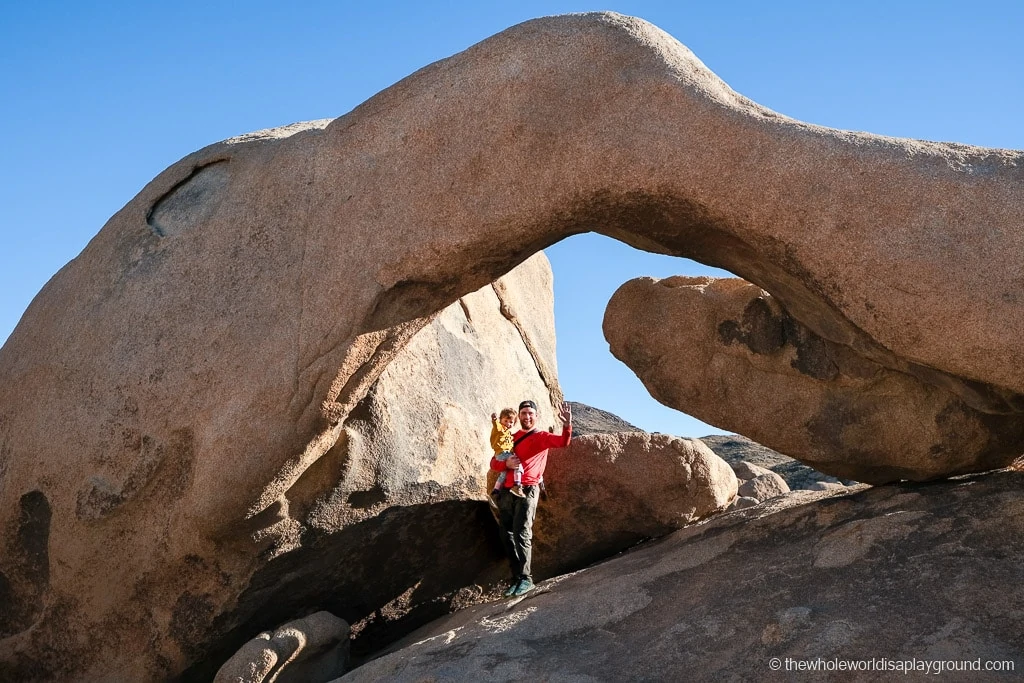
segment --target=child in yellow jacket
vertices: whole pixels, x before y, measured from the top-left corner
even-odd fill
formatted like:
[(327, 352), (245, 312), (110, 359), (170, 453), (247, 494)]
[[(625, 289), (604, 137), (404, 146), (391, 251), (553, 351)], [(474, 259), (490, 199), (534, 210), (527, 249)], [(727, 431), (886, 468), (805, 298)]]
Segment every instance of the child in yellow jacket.
[[(492, 413), (491, 418), (492, 422), (491, 445), (494, 450), (494, 458), (503, 462), (513, 455), (514, 440), (512, 434), (512, 430), (517, 420), (517, 412), (509, 407), (501, 410), (500, 416)], [(521, 482), (523, 468), (522, 464), (514, 469), (514, 486), (509, 490), (512, 494), (521, 497), (525, 497)], [(492, 493), (501, 491), (507, 476), (507, 470), (500, 473), (496, 482)]]

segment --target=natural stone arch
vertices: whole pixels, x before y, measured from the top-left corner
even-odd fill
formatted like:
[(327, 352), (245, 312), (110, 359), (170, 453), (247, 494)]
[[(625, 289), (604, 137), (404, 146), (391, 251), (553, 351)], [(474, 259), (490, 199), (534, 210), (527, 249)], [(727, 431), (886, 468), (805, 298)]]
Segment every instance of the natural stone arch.
[[(682, 45), (644, 21), (611, 14), (588, 14), (529, 21), (416, 73), (339, 119), (255, 133), (207, 147), (179, 161), (153, 180), (40, 292), (0, 354), (0, 453), (8, 453), (0, 487), (0, 528), (13, 526), (21, 495), (41, 489), (53, 512), (49, 541), (91, 558), (116, 545), (142, 558), (159, 530), (176, 558), (215, 557), (238, 576), (250, 576), (261, 561), (247, 543), (250, 534), (278, 520), (277, 496), (333, 443), (347, 414), (400, 346), (438, 310), (504, 274), (542, 248), (572, 234), (594, 229), (641, 249), (687, 256), (732, 271), (771, 292), (793, 317), (821, 337), (885, 366), (944, 385), (977, 410), (1012, 414), (1024, 389), (1019, 225), (1024, 224), (1021, 153), (897, 139), (825, 129), (782, 117), (729, 90)], [(151, 601), (183, 617), (171, 620), (187, 643), (195, 634), (190, 617), (210, 615), (235, 597), (231, 587), (203, 593), (177, 584)], [(86, 571), (79, 565), (52, 579), (50, 593), (64, 595)], [(83, 478), (75, 495), (50, 495), (67, 471)], [(119, 566), (106, 581), (137, 581), (133, 568)], [(935, 330), (959, 330), (954, 343)]]

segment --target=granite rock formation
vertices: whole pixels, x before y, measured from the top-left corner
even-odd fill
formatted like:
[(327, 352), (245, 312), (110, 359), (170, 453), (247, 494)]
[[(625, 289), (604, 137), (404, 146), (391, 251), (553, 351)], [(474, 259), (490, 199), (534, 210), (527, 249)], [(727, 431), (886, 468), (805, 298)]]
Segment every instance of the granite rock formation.
[[(225, 491), (251, 502), (283, 482), (285, 493), (259, 514), (228, 521), (196, 518), (197, 496), (215, 497), (213, 470), (202, 470), (197, 436), (166, 444), (141, 431), (146, 401), (159, 402), (160, 380), (133, 387), (138, 401), (102, 446), (122, 448), (128, 463), (151, 463), (152, 474), (106, 498), (96, 494), (116, 469), (113, 460), (82, 458), (91, 478), (71, 471), (42, 480), (17, 503), (14, 531), (6, 534), (11, 553), (0, 556), (1, 588), (15, 609), (1, 611), (7, 628), (0, 643), (0, 679), (162, 680), (179, 673), (189, 680), (210, 680), (219, 666), (249, 640), (296, 616), (325, 608), (355, 626), (362, 651), (444, 613), (461, 588), (503, 573), (495, 527), (483, 504), (491, 410), (529, 396), (538, 402), (542, 416), (552, 419), (561, 396), (557, 383), (551, 271), (544, 254), (538, 254), (498, 281), (459, 299), (398, 343), (385, 341), (361, 371), (383, 356), (388, 363), (366, 387), (325, 453), (302, 470), (302, 452), (260, 488)], [(3, 483), (10, 487), (31, 472), (31, 463), (8, 461)], [(246, 475), (222, 453), (219, 467), (238, 477)], [(257, 412), (238, 429), (266, 430)], [(249, 644), (267, 656), (269, 644)], [(232, 405), (233, 393), (225, 392), (225, 411)], [(196, 424), (199, 435), (217, 426)]]
[(728, 465), (699, 440), (639, 432), (592, 434), (573, 439), (566, 449), (551, 452), (545, 477), (549, 497), (538, 508), (535, 529), (535, 573), (538, 578), (546, 578), (584, 567), (650, 538), (663, 536), (689, 523), (726, 509), (736, 496), (737, 479)]
[(737, 465), (743, 462), (748, 462), (753, 466), (772, 471), (782, 477), (791, 490), (813, 490), (812, 486), (819, 482), (833, 483), (843, 485), (851, 485), (858, 482), (851, 480), (841, 480), (818, 471), (796, 460), (755, 442), (748, 438), (737, 434), (728, 435), (711, 435), (700, 438), (704, 443), (733, 467), (739, 478), (743, 478), (736, 469)]
[(974, 407), (951, 387), (932, 383), (904, 370), (888, 367), (819, 335), (795, 319), (778, 300), (756, 285), (737, 279), (673, 277), (661, 280), (638, 278), (623, 285), (610, 300), (603, 327), (613, 353), (634, 370), (657, 400), (720, 427), (737, 431), (827, 473), (864, 482), (881, 483), (904, 478), (922, 480), (1006, 466), (1020, 454), (1024, 430), (1024, 416), (1018, 413), (996, 414)]
[[(461, 466), (437, 464), (448, 483), (431, 483), (420, 452), (350, 470), (347, 440), (372, 387), (406, 345), (442, 311), (566, 236), (594, 229), (641, 249), (686, 256), (728, 269), (768, 290), (811, 332), (874, 362), (943, 387), (976, 411), (1006, 415), (1024, 406), (1024, 307), (1018, 261), (1023, 242), (1022, 153), (890, 138), (826, 129), (788, 119), (733, 92), (676, 40), (644, 21), (602, 12), (526, 22), (413, 74), (340, 118), (254, 133), (205, 147), (167, 168), (111, 218), (84, 250), (44, 287), (0, 352), (0, 593), (10, 607), (0, 614), (0, 677), (161, 680), (208, 656), (212, 644), (237, 647), (284, 616), (274, 586), (308, 566), (333, 586), (338, 557), (353, 549), (378, 551), (363, 574), (389, 578), (376, 595), (400, 612), (416, 594), (381, 568), (429, 563), (434, 548), (401, 545), (441, 525), (457, 549), (476, 514), (459, 499)], [(374, 509), (381, 494), (404, 501), (380, 513), (372, 535), (359, 524), (325, 535), (320, 530)], [(356, 579), (323, 607), (356, 625), (357, 610), (385, 608), (342, 602), (355, 591)], [(514, 295), (507, 302), (527, 340), (536, 338)], [(870, 467), (900, 467), (898, 455), (871, 452)], [(553, 366), (537, 365), (538, 386), (554, 387)], [(493, 387), (476, 398), (483, 405), (510, 401)], [(937, 457), (936, 475), (970, 465)], [(270, 601), (265, 624), (247, 621)], [(376, 484), (349, 492), (339, 480)], [(387, 487), (415, 481), (416, 494)]]
[[(427, 625), (339, 681), (433, 681), (549, 679), (580, 680), (789, 680), (809, 673), (784, 670), (785, 660), (850, 660), (1010, 662), (1017, 670), (1000, 673), (967, 671), (956, 680), (1007, 680), (1018, 675), (1024, 653), (1021, 631), (1024, 599), (1019, 558), (1024, 551), (1024, 473), (1001, 472), (938, 483), (877, 486), (841, 495), (802, 491), (695, 525), (575, 574), (548, 581), (524, 598), (475, 606)], [(892, 680), (891, 670), (854, 674), (856, 680)], [(820, 680), (850, 680), (846, 673), (816, 674)]]
[(644, 431), (611, 412), (596, 408), (580, 402), (569, 401), (572, 410), (574, 435), (581, 436), (592, 434), (598, 434), (632, 432), (640, 432)]
[(348, 667), (349, 643), (349, 625), (328, 612), (321, 611), (288, 623), (270, 632), (263, 632), (247, 643), (217, 671), (212, 683), (305, 683), (331, 680), (343, 674)]

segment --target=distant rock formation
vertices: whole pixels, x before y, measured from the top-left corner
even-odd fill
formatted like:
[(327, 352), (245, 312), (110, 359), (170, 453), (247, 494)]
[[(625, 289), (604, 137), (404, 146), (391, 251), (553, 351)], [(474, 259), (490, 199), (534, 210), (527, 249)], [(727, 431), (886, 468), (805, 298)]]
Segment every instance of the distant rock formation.
[[(851, 485), (858, 482), (851, 480), (842, 480), (814, 469), (796, 460), (755, 442), (744, 436), (733, 434), (729, 435), (709, 435), (700, 439), (735, 469), (739, 463), (746, 462), (768, 469), (782, 477), (791, 490), (814, 490), (814, 485), (820, 482), (843, 485)], [(743, 478), (737, 470), (737, 476)]]
[(580, 436), (592, 434), (597, 434), (631, 432), (640, 432), (644, 431), (612, 413), (580, 402), (568, 401), (572, 409), (574, 434)]
[[(1024, 652), (1020, 631), (1020, 558), (1024, 551), (1024, 473), (1001, 472), (940, 483), (878, 486), (846, 495), (798, 492), (685, 529), (580, 572), (545, 583), (524, 598), (474, 606), (429, 624), (338, 681), (519, 680), (551, 678), (555, 673), (567, 680), (670, 680), (707, 681), (769, 679), (780, 669), (780, 680), (795, 677), (786, 660), (964, 661), (1016, 666), (1009, 677), (1018, 675)], [(961, 676), (965, 680), (1003, 680), (982, 670)], [(863, 679), (890, 679), (893, 670), (866, 671)]]

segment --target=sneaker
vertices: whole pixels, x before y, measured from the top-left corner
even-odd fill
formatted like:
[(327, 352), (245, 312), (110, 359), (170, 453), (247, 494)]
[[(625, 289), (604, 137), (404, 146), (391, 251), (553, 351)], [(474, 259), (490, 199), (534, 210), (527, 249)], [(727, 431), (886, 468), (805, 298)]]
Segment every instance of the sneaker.
[(530, 578), (526, 577), (521, 580), (511, 595), (516, 597), (521, 596), (534, 589), (535, 585)]
[(526, 496), (521, 485), (516, 485), (511, 488), (510, 491), (512, 494), (518, 497), (525, 498)]
[(513, 579), (509, 587), (504, 593), (504, 597), (511, 597), (516, 594), (516, 592), (522, 582), (518, 579)]

